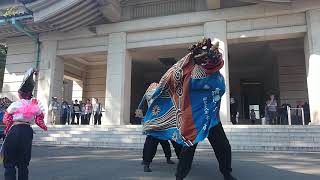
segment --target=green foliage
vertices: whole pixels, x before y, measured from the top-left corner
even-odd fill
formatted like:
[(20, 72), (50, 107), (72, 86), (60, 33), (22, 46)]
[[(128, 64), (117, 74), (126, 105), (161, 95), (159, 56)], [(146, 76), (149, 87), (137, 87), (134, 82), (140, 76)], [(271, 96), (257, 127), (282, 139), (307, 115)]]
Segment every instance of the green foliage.
[(6, 9), (3, 15), (5, 17), (13, 16), (19, 14), (18, 9), (18, 7), (10, 7)]
[(7, 53), (7, 46), (4, 44), (0, 44), (0, 57), (6, 57)]

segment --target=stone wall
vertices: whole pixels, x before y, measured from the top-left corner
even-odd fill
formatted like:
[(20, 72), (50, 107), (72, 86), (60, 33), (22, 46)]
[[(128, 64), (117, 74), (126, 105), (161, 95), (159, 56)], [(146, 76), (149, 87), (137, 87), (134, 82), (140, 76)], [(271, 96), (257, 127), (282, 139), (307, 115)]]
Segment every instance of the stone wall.
[(17, 100), (18, 96), (17, 92), (22, 82), (24, 75), (25, 71), (34, 65), (35, 61), (35, 44), (30, 38), (26, 37), (19, 37), (17, 38), (13, 38), (9, 39), (7, 43), (8, 49), (7, 57), (6, 61), (4, 77), (3, 84), (2, 92), (2, 96), (6, 96), (10, 99), (13, 100)]
[(281, 104), (286, 102), (290, 104), (294, 107), (296, 106), (298, 101), (304, 102), (308, 102), (308, 95), (307, 80), (305, 64), (305, 57), (303, 49), (299, 51), (295, 51), (285, 52), (278, 54), (279, 81), (280, 95)]
[(106, 69), (107, 69), (106, 65), (100, 65), (98, 66), (88, 66), (85, 78), (83, 91), (84, 93), (83, 95), (83, 99), (87, 99), (98, 98), (98, 100), (103, 106), (104, 108), (105, 100), (106, 80)]

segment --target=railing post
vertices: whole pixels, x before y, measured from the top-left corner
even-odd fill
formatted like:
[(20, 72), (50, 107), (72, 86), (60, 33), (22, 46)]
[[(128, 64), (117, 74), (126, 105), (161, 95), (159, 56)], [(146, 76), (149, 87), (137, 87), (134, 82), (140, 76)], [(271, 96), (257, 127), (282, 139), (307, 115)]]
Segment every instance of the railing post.
[(302, 124), (305, 125), (305, 121), (304, 112), (303, 108), (301, 108), (302, 114)]
[(291, 125), (291, 110), (289, 106), (287, 106), (288, 118), (288, 124)]

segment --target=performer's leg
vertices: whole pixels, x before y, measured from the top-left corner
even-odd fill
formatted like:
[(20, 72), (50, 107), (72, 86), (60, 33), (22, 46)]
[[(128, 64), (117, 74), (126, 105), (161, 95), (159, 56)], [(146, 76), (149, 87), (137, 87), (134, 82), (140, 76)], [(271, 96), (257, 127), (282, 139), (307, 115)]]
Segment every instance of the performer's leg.
[(231, 152), (231, 147), (225, 133), (221, 123), (216, 126), (210, 129), (208, 139), (211, 145), (214, 150), (216, 157), (219, 163), (219, 168), (224, 177), (225, 180), (235, 180), (235, 179), (231, 174), (232, 169), (231, 166), (232, 157)]
[(3, 158), (4, 172), (4, 179), (7, 180), (16, 180), (16, 166), (18, 161), (18, 157), (17, 159), (19, 153), (18, 149), (19, 145), (19, 140), (17, 127), (12, 127), (9, 134), (7, 135), (5, 143), (3, 146), (4, 160)]
[(143, 157), (144, 171), (146, 172), (150, 172), (152, 171), (149, 166), (153, 159), (156, 153), (159, 140), (151, 136), (147, 136), (146, 139), (144, 146), (143, 153)]
[(177, 180), (181, 180), (186, 177), (189, 172), (190, 172), (193, 159), (194, 155), (197, 145), (196, 143), (194, 146), (190, 147), (183, 147), (181, 151), (179, 163), (178, 162), (176, 173), (176, 178)]
[(19, 160), (17, 165), (18, 169), (18, 180), (28, 180), (29, 173), (28, 169), (29, 163), (31, 159), (31, 152), (32, 146), (33, 132), (32, 128), (29, 126), (24, 126), (21, 128), (22, 130), (23, 137), (21, 137), (20, 149)]
[(171, 140), (171, 143), (174, 148), (175, 152), (176, 155), (178, 159), (180, 159), (180, 155), (182, 150), (182, 145), (179, 144), (174, 141)]
[(170, 142), (169, 144), (168, 140), (159, 140), (160, 143), (164, 152), (166, 159), (168, 164), (174, 164), (174, 163), (171, 159), (172, 153), (171, 155), (171, 151)]

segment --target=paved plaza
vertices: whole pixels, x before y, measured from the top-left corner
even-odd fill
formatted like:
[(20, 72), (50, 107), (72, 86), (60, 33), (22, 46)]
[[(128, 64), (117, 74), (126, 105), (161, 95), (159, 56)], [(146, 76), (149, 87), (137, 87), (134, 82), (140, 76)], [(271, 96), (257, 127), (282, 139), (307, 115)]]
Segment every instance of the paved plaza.
[[(144, 173), (141, 164), (141, 152), (136, 150), (125, 150), (105, 149), (83, 148), (53, 147), (34, 147), (32, 162), (30, 168), (30, 180), (129, 180), (173, 180), (175, 171), (176, 165), (169, 165), (165, 163), (165, 159), (163, 153), (159, 151), (152, 165), (153, 172), (149, 173)], [(233, 155), (233, 174), (240, 180), (320, 180), (320, 154), (316, 153), (303, 154), (289, 153), (258, 153), (236, 152)], [(185, 180), (221, 180), (223, 179), (218, 170), (218, 166), (213, 152), (207, 151), (198, 151), (195, 156), (193, 167), (190, 174)], [(1, 179), (3, 178), (3, 168), (0, 169)]]

